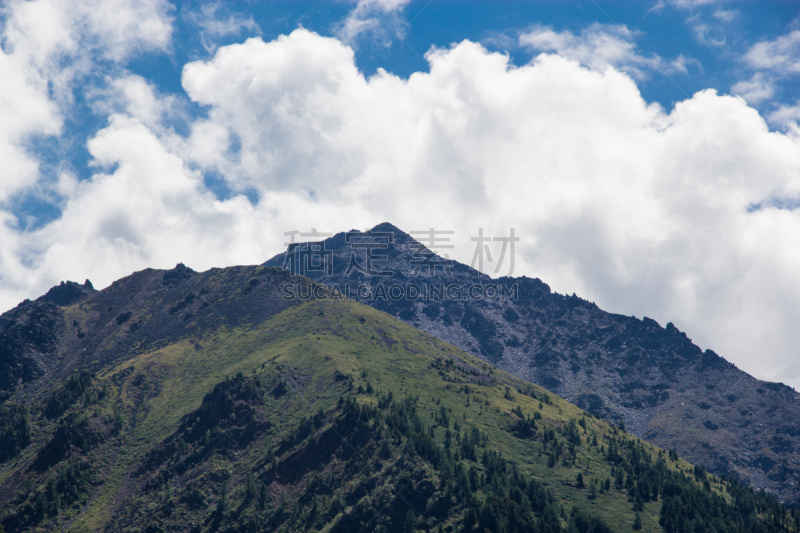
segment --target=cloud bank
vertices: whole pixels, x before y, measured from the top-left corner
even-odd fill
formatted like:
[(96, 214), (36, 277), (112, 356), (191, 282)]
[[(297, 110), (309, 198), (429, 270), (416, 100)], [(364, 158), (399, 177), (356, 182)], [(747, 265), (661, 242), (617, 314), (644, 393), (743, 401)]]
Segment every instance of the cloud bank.
[[(800, 328), (800, 214), (800, 128), (771, 132), (762, 117), (742, 99), (703, 90), (667, 111), (642, 99), (634, 75), (643, 65), (630, 48), (621, 49), (628, 58), (591, 68), (578, 52), (596, 40), (539, 33), (552, 47), (523, 66), (510, 65), (508, 57), (468, 41), (428, 52), (429, 72), (416, 72), (405, 80), (382, 70), (367, 79), (355, 66), (353, 50), (341, 41), (299, 29), (267, 43), (258, 38), (219, 48), (209, 60), (185, 64), (182, 77), (183, 95), (164, 95), (144, 78), (120, 75), (108, 84), (108, 122), (87, 141), (95, 173), (85, 180), (63, 171), (54, 190), (63, 206), (59, 218), (35, 230), (22, 230), (6, 207), (0, 214), (0, 307), (6, 309), (62, 280), (90, 278), (99, 287), (142, 267), (168, 268), (181, 261), (196, 269), (263, 261), (282, 250), (285, 230), (313, 228), (330, 231), (365, 228), (386, 220), (410, 231), (433, 227), (456, 231), (454, 258), (469, 264), (478, 227), (488, 235), (505, 235), (514, 227), (519, 238), (515, 275), (539, 276), (557, 291), (578, 294), (611, 311), (674, 322), (704, 348), (711, 348), (758, 377), (800, 385)], [(25, 122), (0, 132), (10, 176), (22, 176), (39, 163), (18, 139), (33, 130), (58, 136), (61, 104), (44, 88), (7, 98)], [(45, 61), (18, 78), (35, 89), (48, 75)], [(203, 115), (180, 115), (182, 107), (201, 106)], [(175, 120), (185, 120), (187, 134), (176, 133)], [(210, 185), (224, 183), (225, 195)]]

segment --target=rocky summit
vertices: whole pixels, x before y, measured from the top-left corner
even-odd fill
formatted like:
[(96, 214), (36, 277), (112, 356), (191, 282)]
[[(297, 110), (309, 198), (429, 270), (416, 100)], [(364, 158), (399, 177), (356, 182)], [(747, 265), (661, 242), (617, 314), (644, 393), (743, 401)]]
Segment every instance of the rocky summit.
[[(364, 232), (342, 232), (315, 244), (297, 243), (265, 263), (301, 274), (329, 286), (358, 301), (373, 306), (525, 380), (541, 386), (606, 419), (623, 423), (633, 434), (677, 453), (719, 475), (731, 474), (786, 501), (800, 504), (800, 394), (785, 385), (760, 381), (742, 371), (711, 350), (702, 350), (670, 322), (664, 328), (654, 320), (610, 313), (577, 296), (556, 294), (540, 279), (503, 277), (494, 279), (470, 267), (443, 257), (391, 224), (384, 223)], [(302, 284), (294, 297), (302, 297)]]

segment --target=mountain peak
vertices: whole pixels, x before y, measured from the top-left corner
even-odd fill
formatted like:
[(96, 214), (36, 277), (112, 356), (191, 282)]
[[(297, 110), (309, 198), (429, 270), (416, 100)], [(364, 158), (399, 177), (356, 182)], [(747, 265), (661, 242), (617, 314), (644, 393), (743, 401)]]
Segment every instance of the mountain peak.
[[(378, 233), (391, 233), (392, 235), (391, 242), (398, 244), (408, 244), (416, 241), (411, 235), (389, 222), (382, 222), (363, 233), (369, 233), (373, 234)], [(353, 229), (347, 234), (362, 233), (361, 231)]]
[(82, 285), (72, 281), (64, 281), (48, 290), (46, 294), (40, 298), (43, 300), (54, 303), (59, 306), (67, 306), (97, 291), (88, 279)]
[(370, 231), (373, 232), (393, 232), (396, 236), (398, 235), (410, 238), (410, 235), (389, 222), (383, 222), (373, 227)]
[(165, 284), (174, 284), (190, 278), (197, 272), (181, 263), (178, 263), (174, 269), (169, 270), (164, 272), (163, 280)]
[[(791, 466), (800, 458), (800, 416), (796, 408), (799, 396), (779, 384), (766, 385), (740, 371), (711, 350), (703, 351), (670, 322), (663, 328), (656, 320), (612, 314), (579, 297), (555, 293), (540, 279), (507, 276), (494, 278), (423, 247), (435, 233), (405, 232), (385, 221), (355, 238), (360, 232), (340, 233), (315, 245), (301, 243), (264, 264), (290, 269), (402, 320), (520, 377), (550, 390), (592, 412), (614, 421), (624, 421), (631, 432), (666, 448), (672, 448), (719, 474), (732, 474), (775, 493), (787, 501), (799, 502), (800, 471)], [(725, 447), (709, 446), (725, 432), (729, 436)], [(750, 423), (750, 417), (773, 429), (767, 432)], [(685, 433), (686, 420), (691, 420), (692, 434)], [(760, 451), (753, 460), (754, 442)]]

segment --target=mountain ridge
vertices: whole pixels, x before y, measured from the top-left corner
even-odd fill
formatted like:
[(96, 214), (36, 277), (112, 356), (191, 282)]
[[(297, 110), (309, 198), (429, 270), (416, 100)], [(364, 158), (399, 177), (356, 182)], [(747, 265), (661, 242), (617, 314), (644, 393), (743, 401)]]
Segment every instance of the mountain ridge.
[[(703, 351), (671, 323), (662, 328), (655, 320), (608, 313), (580, 297), (556, 294), (539, 278), (492, 278), (453, 260), (450, 277), (443, 270), (444, 259), (387, 221), (366, 232), (350, 232), (351, 241), (357, 235), (392, 233), (392, 242), (377, 250), (386, 257), (380, 266), (395, 273), (390, 277), (368, 275), (356, 270), (344, 274), (354, 252), (363, 263), (364, 250), (347, 246), (348, 233), (337, 234), (320, 242), (334, 266), (329, 272), (311, 269), (293, 271), (334, 287), (368, 287), (360, 294), (348, 294), (359, 301), (376, 307), (532, 383), (539, 384), (586, 409), (615, 421), (622, 421), (635, 434), (666, 448), (675, 448), (682, 455), (720, 475), (727, 473), (777, 494), (785, 501), (800, 503), (800, 395), (787, 386), (758, 381), (710, 350)], [(518, 287), (518, 299), (471, 300), (460, 295), (456, 298), (415, 300), (375, 297), (371, 292), (376, 286), (411, 283), (456, 284), (466, 291), (471, 285)], [(287, 253), (277, 255), (263, 264), (277, 267), (302, 266), (299, 260), (311, 258), (311, 252), (302, 252), (304, 244), (291, 245), (295, 263), (287, 262)], [(423, 266), (415, 276), (414, 265)]]
[(14, 443), (16, 452), (0, 459), (0, 522), (8, 532), (36, 530), (97, 531), (314, 531), (514, 531), (536, 533), (624, 531), (633, 527), (672, 532), (704, 525), (733, 531), (797, 531), (797, 517), (774, 499), (713, 475), (643, 441), (557, 397), (374, 308), (339, 297), (321, 285), (312, 301), (285, 300), (284, 287), (299, 280), (281, 269), (253, 266), (195, 272), (181, 266), (170, 271), (142, 270), (59, 310), (67, 328), (56, 331), (55, 363), (48, 373), (14, 389), (0, 407), (0, 441)]

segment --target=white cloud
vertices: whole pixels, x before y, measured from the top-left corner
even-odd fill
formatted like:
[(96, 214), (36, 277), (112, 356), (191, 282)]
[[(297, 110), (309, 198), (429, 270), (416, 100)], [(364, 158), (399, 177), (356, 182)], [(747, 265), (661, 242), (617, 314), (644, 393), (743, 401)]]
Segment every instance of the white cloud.
[(798, 131), (798, 124), (800, 124), (800, 101), (792, 105), (782, 104), (775, 110), (769, 113), (768, 118), (770, 122), (775, 125), (784, 127)]
[(519, 36), (519, 44), (537, 52), (552, 53), (573, 59), (591, 68), (602, 69), (611, 66), (629, 74), (638, 79), (645, 79), (651, 71), (688, 73), (687, 65), (694, 64), (699, 65), (699, 61), (682, 55), (668, 63), (655, 54), (649, 57), (639, 54), (634, 39), (636, 34), (623, 25), (606, 25), (594, 23), (577, 35), (567, 30), (558, 32), (549, 27), (538, 25), (533, 27)]
[(674, 71), (685, 75), (689, 73), (689, 68), (692, 67), (702, 70), (702, 66), (700, 61), (694, 58), (684, 56), (683, 54), (679, 54), (676, 58), (670, 61), (670, 65)]
[(625, 25), (614, 26), (595, 23), (577, 35), (567, 30), (559, 32), (545, 26), (536, 26), (521, 35), (519, 39), (520, 44), (528, 47), (535, 51), (553, 53), (576, 60), (583, 64), (591, 67), (606, 66), (610, 65), (620, 67), (632, 66), (637, 74), (641, 74), (640, 67), (651, 68), (659, 66), (661, 62), (657, 56), (646, 58), (637, 54), (636, 45), (633, 41), (634, 35)]
[(58, 244), (54, 241), (43, 240), (23, 231), (27, 224), (1, 209), (9, 209), (16, 198), (34, 195), (58, 205), (66, 202), (79, 189), (76, 179), (64, 173), (52, 183), (43, 183), (41, 169), (44, 162), (29, 149), (32, 141), (40, 145), (40, 150), (55, 150), (63, 132), (64, 116), (73, 111), (73, 93), (87, 89), (80, 81), (99, 64), (105, 65), (107, 72), (120, 71), (119, 63), (169, 44), (172, 31), (169, 5), (159, 0), (138, 0), (66, 2), (51, 0), (20, 1), (12, 0), (1, 7), (3, 48), (0, 52), (0, 80), (0, 156), (3, 162), (3, 176), (0, 182), (0, 274), (3, 288), (2, 307), (8, 307), (15, 301), (31, 296), (31, 288), (51, 283), (54, 270), (41, 265), (42, 255)]
[(773, 82), (762, 73), (758, 72), (749, 80), (740, 81), (733, 85), (731, 89), (732, 94), (736, 94), (741, 96), (751, 104), (758, 104), (770, 99), (774, 94), (774, 89)]
[[(769, 101), (776, 92), (776, 84), (779, 88), (781, 82), (800, 73), (800, 30), (795, 30), (771, 40), (763, 40), (751, 46), (744, 56), (744, 62), (756, 72), (751, 79), (737, 82), (732, 88), (732, 92), (741, 95), (749, 102), (756, 105)], [(770, 113), (769, 118), (772, 124), (783, 125), (792, 120), (792, 107), (784, 104)]]
[(704, 15), (708, 15), (708, 10), (697, 10), (696, 8), (724, 3), (718, 0), (676, 0), (672, 2), (676, 7), (689, 10), (695, 13), (686, 20), (692, 31), (695, 41), (702, 45), (717, 48), (725, 46), (727, 42), (726, 33), (729, 28), (727, 26), (739, 16), (739, 12), (734, 9), (727, 9), (717, 8), (709, 15), (713, 19), (709, 22)]
[(395, 37), (402, 39), (405, 34), (405, 24), (400, 15), (410, 0), (358, 0), (357, 5), (338, 26), (336, 33), (337, 37), (345, 43), (354, 46), (359, 39), (367, 35), (371, 35), (375, 39), (383, 46), (388, 46)]
[(745, 59), (751, 67), (762, 70), (769, 70), (779, 74), (796, 73), (800, 72), (800, 30), (795, 30), (785, 35), (780, 36), (775, 39), (758, 42), (751, 47), (745, 55)]
[(675, 6), (684, 9), (692, 9), (703, 6), (707, 5), (711, 5), (721, 3), (725, 0), (671, 0), (670, 3)]
[(39, 0), (30, 1), (12, 0), (3, 7), (5, 22), (3, 33), (14, 52), (26, 54), (36, 67), (53, 70), (63, 69), (62, 60), (95, 55), (114, 61), (121, 61), (145, 51), (168, 44), (171, 36), (171, 9), (168, 3), (161, 0), (129, 0), (105, 1), (101, 0), (73, 1)]
[[(0, 223), (1, 304), (5, 308), (62, 280), (88, 277), (101, 287), (134, 269), (184, 262), (196, 269), (262, 261), (281, 251), (284, 230), (316, 228), (332, 231), (367, 227), (388, 219), (408, 231), (436, 227), (456, 230), (454, 258), (469, 263), (473, 252), (470, 238), (480, 226), (490, 235), (506, 234), (512, 226), (520, 237), (516, 274), (539, 276), (561, 292), (575, 292), (612, 311), (673, 321), (703, 347), (711, 348), (759, 377), (800, 384), (800, 362), (797, 358), (800, 283), (800, 210), (779, 209), (781, 199), (800, 198), (800, 134), (769, 131), (762, 117), (741, 99), (706, 90), (676, 105), (671, 113), (644, 101), (633, 78), (613, 66), (592, 70), (556, 53), (541, 54), (529, 64), (514, 68), (507, 57), (467, 41), (426, 54), (431, 68), (403, 79), (380, 70), (368, 79), (357, 71), (351, 47), (301, 29), (268, 43), (258, 38), (220, 48), (211, 60), (186, 64), (182, 78), (187, 97), (208, 109), (207, 117), (196, 121), (185, 139), (164, 126), (164, 97), (143, 80), (133, 78), (119, 85), (110, 122), (87, 144), (99, 171), (86, 182), (63, 175), (59, 187), (69, 199), (60, 219), (27, 234)], [(204, 173), (220, 175), (235, 192), (256, 189), (259, 201), (252, 203), (239, 193), (222, 202), (204, 186)], [(567, 41), (559, 50), (573, 51), (580, 46), (557, 34), (545, 42)]]
[(715, 25), (709, 24), (698, 14), (691, 16), (686, 22), (691, 28), (695, 40), (700, 44), (712, 47), (721, 47), (726, 45), (725, 29), (720, 25)]
[(498, 50), (510, 50), (519, 46), (519, 35), (511, 35), (501, 32), (488, 32), (479, 42), (488, 48)]
[(88, 73), (98, 62), (115, 63), (168, 44), (172, 32), (168, 5), (159, 0), (138, 0), (66, 2), (51, 0), (22, 1), (13, 0), (4, 4), (0, 12), (3, 18), (2, 35), (3, 47), (0, 51), (0, 99), (0, 156), (4, 163), (4, 175), (0, 185), (0, 202), (10, 194), (30, 188), (37, 184), (39, 163), (26, 151), (26, 142), (60, 134), (62, 128), (64, 111), (72, 104), (74, 80)]
[(245, 17), (237, 13), (231, 13), (223, 14), (224, 8), (220, 3), (202, 5), (199, 11), (192, 11), (187, 18), (190, 22), (201, 28), (201, 42), (207, 51), (212, 52), (217, 49), (217, 41), (223, 37), (238, 35), (244, 30), (260, 35), (261, 31), (252, 16)]
[(737, 18), (739, 14), (738, 10), (730, 10), (718, 9), (711, 15), (715, 18), (723, 22), (728, 23), (732, 22), (736, 18)]

